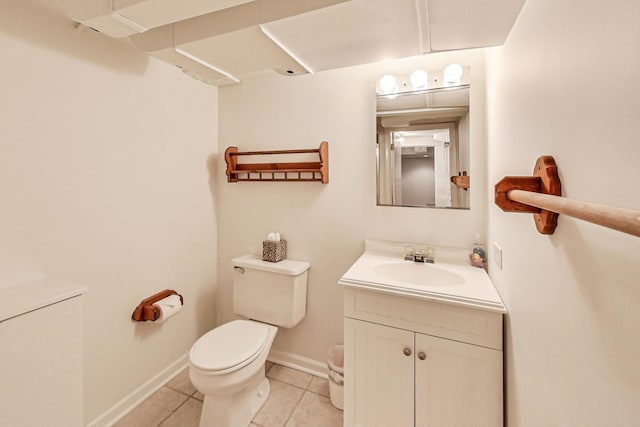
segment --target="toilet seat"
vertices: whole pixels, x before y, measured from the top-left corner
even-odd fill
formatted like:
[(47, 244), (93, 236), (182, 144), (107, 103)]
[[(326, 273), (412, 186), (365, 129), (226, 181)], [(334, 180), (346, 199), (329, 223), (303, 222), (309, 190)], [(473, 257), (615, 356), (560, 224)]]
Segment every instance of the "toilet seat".
[(192, 365), (210, 375), (220, 375), (237, 370), (250, 363), (258, 357), (268, 342), (268, 326), (257, 322), (245, 320), (234, 320), (218, 327), (208, 332), (198, 339), (191, 348), (189, 356)]

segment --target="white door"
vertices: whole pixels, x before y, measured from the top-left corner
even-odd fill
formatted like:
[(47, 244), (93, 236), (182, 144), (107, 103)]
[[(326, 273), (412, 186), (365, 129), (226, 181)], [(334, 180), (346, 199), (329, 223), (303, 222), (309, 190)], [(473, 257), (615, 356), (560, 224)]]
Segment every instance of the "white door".
[(345, 318), (345, 427), (410, 427), (414, 425), (414, 333), (408, 331), (357, 320)]
[(416, 427), (498, 427), (503, 425), (502, 351), (487, 348), (420, 334), (416, 334), (415, 358), (416, 385)]

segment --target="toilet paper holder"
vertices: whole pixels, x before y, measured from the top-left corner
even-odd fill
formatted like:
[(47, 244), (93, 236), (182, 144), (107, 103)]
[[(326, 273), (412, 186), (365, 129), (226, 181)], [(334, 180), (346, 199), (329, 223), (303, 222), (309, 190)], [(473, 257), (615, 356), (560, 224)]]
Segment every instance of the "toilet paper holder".
[(171, 295), (178, 295), (182, 304), (184, 304), (183, 297), (174, 290), (167, 289), (156, 294), (141, 301), (135, 309), (132, 315), (132, 319), (136, 321), (156, 321), (160, 316), (160, 311), (158, 307), (153, 304)]

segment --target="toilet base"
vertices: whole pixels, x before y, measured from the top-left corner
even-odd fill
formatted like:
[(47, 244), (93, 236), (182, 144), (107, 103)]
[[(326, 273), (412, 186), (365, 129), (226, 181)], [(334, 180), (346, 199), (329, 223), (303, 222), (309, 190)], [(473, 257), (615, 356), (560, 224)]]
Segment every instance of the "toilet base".
[(262, 407), (267, 399), (270, 391), (270, 385), (268, 380), (264, 375), (264, 370), (261, 370), (260, 375), (256, 375), (245, 388), (231, 395), (205, 395), (199, 427), (233, 427), (248, 426), (257, 413)]

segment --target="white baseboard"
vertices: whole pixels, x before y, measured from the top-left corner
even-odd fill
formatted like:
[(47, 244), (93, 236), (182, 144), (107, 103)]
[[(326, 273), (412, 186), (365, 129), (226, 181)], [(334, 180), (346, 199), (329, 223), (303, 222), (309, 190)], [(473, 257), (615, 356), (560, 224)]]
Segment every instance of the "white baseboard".
[[(105, 427), (112, 426), (151, 395), (169, 382), (184, 369), (188, 366), (188, 354), (186, 354), (171, 364), (158, 374), (150, 379), (111, 408), (87, 424), (86, 427)], [(326, 362), (322, 362), (311, 359), (292, 353), (280, 351), (272, 349), (269, 354), (267, 360), (288, 367), (327, 379), (328, 375), (328, 370)]]
[(111, 426), (116, 423), (147, 398), (166, 384), (188, 366), (188, 353), (175, 361), (158, 374), (150, 379), (111, 408), (86, 425), (88, 427), (104, 427)]
[(328, 369), (326, 361), (322, 362), (311, 359), (292, 353), (271, 349), (267, 358), (268, 361), (308, 373), (323, 378), (328, 378)]

